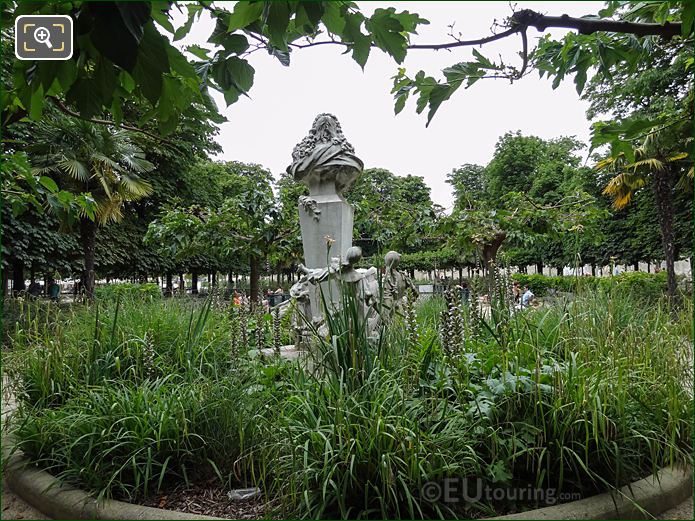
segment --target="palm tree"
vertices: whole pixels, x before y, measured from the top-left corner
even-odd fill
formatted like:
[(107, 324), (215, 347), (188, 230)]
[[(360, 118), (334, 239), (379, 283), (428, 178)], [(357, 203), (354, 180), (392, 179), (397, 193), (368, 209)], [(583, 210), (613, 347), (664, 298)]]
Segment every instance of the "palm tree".
[(35, 144), (30, 149), (32, 163), (35, 173), (43, 175), (51, 174), (62, 189), (82, 198), (87, 203), (69, 212), (59, 210), (63, 225), (69, 227), (76, 219), (79, 223), (84, 259), (84, 271), (82, 280), (87, 297), (91, 299), (93, 295), (95, 272), (95, 245), (97, 226), (121, 220), (125, 203), (143, 198), (152, 193), (152, 186), (138, 175), (152, 170), (154, 166), (146, 160), (143, 152), (131, 140), (127, 132), (88, 122), (81, 119), (57, 116), (42, 121), (37, 127)]
[[(673, 228), (674, 220), (673, 192), (675, 187), (685, 189), (688, 184), (687, 179), (693, 179), (692, 157), (686, 152), (674, 151), (673, 144), (678, 142), (671, 133), (661, 131), (650, 134), (644, 138), (642, 145), (634, 149), (634, 160), (629, 160), (622, 151), (617, 157), (610, 157), (598, 162), (596, 166), (598, 170), (608, 170), (614, 174), (605, 187), (603, 193), (613, 198), (613, 205), (617, 210), (627, 206), (636, 191), (649, 185), (654, 192), (667, 271), (668, 291), (670, 297), (675, 298), (676, 294), (675, 259), (675, 240)], [(685, 144), (689, 143), (693, 138), (686, 138)], [(685, 170), (690, 165), (689, 170)]]

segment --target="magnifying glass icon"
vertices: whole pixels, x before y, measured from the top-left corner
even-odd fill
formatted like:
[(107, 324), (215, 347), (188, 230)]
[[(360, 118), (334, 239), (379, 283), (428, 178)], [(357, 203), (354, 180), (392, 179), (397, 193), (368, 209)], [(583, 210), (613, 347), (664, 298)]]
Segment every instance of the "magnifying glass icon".
[(34, 30), (34, 37), (37, 42), (44, 44), (50, 49), (52, 45), (50, 41), (50, 32), (46, 27), (41, 26)]

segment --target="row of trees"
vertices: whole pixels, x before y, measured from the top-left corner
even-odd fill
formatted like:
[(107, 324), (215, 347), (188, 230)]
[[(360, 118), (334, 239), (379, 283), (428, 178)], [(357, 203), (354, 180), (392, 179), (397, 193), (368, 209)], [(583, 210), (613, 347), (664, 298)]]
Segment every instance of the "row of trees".
[[(251, 295), (258, 295), (260, 277), (270, 267), (272, 272), (289, 275), (302, 257), (296, 200), (307, 191), (283, 172), (276, 183), (270, 172), (259, 165), (210, 161), (204, 157), (171, 166), (167, 161), (179, 162), (182, 158), (151, 155), (152, 163), (139, 163), (140, 174), (125, 172), (118, 183), (134, 183), (143, 190), (118, 192), (120, 185), (108, 178), (117, 174), (103, 166), (139, 158), (113, 154), (136, 150), (127, 139), (120, 148), (68, 147), (74, 159), (57, 158), (55, 132), (68, 137), (78, 127), (83, 138), (105, 130), (71, 118), (57, 117), (41, 124), (51, 130), (38, 132), (29, 157), (41, 172), (59, 181), (103, 183), (100, 190), (93, 189), (95, 222), (85, 213), (27, 211), (15, 216), (5, 207), (4, 233), (6, 249), (3, 258), (15, 275), (15, 287), (21, 287), (25, 268), (37, 273), (89, 276), (96, 266), (97, 276), (119, 278), (165, 276), (170, 290), (175, 274), (194, 273), (194, 285), (199, 273), (249, 274)], [(656, 202), (649, 189), (639, 190), (633, 202), (618, 210), (611, 208), (611, 199), (600, 192), (609, 184), (591, 168), (581, 165), (582, 144), (573, 138), (543, 139), (509, 132), (498, 141), (493, 158), (486, 166), (465, 164), (448, 174), (455, 201), (451, 213), (434, 204), (423, 178), (397, 175), (380, 168), (367, 169), (345, 195), (355, 209), (355, 241), (375, 263), (390, 248), (405, 253), (405, 266), (425, 270), (485, 266), (502, 250), (510, 265), (563, 266), (576, 264), (608, 265), (612, 256), (625, 263), (650, 262), (663, 258), (659, 231), (654, 225)], [(684, 190), (674, 196), (674, 216), (677, 223), (687, 223), (692, 213), (692, 201)], [(675, 241), (675, 256), (687, 255), (692, 232), (686, 225)], [(93, 172), (87, 181), (79, 179), (80, 169)], [(125, 139), (119, 132), (106, 133), (114, 140)], [(50, 145), (55, 150), (47, 155), (37, 153)], [(164, 172), (168, 166), (183, 170)], [(103, 150), (95, 160), (93, 150)]]
[[(675, 292), (674, 260), (691, 244), (692, 126), (693, 11), (690, 2), (608, 2), (597, 19), (544, 16), (527, 10), (512, 13), (499, 33), (478, 39), (415, 46), (409, 39), (426, 20), (413, 13), (380, 7), (369, 18), (350, 2), (238, 2), (231, 11), (206, 1), (187, 5), (189, 16), (183, 27), (173, 28), (167, 3), (109, 3), (98, 6), (78, 1), (67, 4), (3, 3), (3, 20), (23, 14), (68, 14), (80, 20), (80, 34), (72, 61), (31, 63), (14, 60), (8, 38), (4, 38), (2, 117), (3, 127), (3, 264), (22, 285), (25, 271), (76, 273), (78, 259), (83, 266), (82, 278), (90, 294), (95, 276), (120, 276), (209, 271), (249, 271), (254, 295), (263, 263), (286, 269), (301, 256), (294, 204), (304, 189), (282, 175), (274, 187), (271, 174), (258, 165), (210, 163), (208, 156), (217, 151), (214, 124), (223, 121), (209, 95), (209, 88), (221, 90), (230, 105), (253, 86), (254, 71), (246, 57), (263, 48), (289, 66), (291, 53), (316, 45), (341, 45), (363, 67), (373, 49), (380, 49), (400, 64), (410, 48), (458, 49), (520, 34), (522, 67), (492, 61), (476, 50), (473, 59), (445, 69), (443, 82), (422, 72), (411, 77), (401, 68), (394, 80), (395, 111), (401, 112), (409, 96), (417, 96), (416, 111), (428, 109), (428, 121), (461, 85), (469, 86), (485, 78), (519, 79), (534, 70), (558, 83), (572, 76), (579, 94), (590, 102), (589, 118), (595, 119), (591, 145), (598, 170), (582, 167), (578, 154), (582, 145), (569, 137), (552, 140), (509, 134), (502, 137), (488, 166), (463, 165), (448, 176), (457, 200), (450, 216), (433, 204), (422, 178), (396, 176), (380, 168), (365, 172), (348, 196), (356, 208), (356, 239), (370, 255), (392, 248), (411, 253), (411, 264), (433, 262), (490, 264), (502, 247), (512, 264), (567, 264), (579, 260), (604, 264), (610, 255), (624, 262), (666, 258), (671, 292)], [(190, 46), (185, 54), (171, 44), (189, 32), (204, 9), (218, 21), (206, 47)], [(554, 26), (577, 28), (558, 41), (546, 36), (531, 50), (526, 32)], [(2, 36), (12, 36), (7, 23)]]

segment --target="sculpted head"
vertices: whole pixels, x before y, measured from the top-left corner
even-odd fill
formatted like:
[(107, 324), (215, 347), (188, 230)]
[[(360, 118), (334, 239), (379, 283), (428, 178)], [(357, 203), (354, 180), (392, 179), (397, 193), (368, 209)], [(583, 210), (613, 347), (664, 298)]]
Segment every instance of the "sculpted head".
[(385, 265), (386, 269), (395, 269), (400, 262), (401, 256), (398, 252), (394, 251), (389, 251), (385, 256)]
[(364, 166), (361, 160), (354, 155), (354, 147), (345, 139), (340, 124), (334, 115), (327, 113), (322, 113), (316, 117), (308, 134), (294, 149), (292, 155), (293, 161), (287, 170), (297, 181), (301, 181), (308, 185), (312, 195), (323, 186), (335, 186), (330, 189), (340, 193), (352, 183)]
[(356, 246), (352, 246), (347, 249), (345, 257), (345, 264), (352, 266), (356, 264), (361, 260), (362, 256), (362, 251), (360, 247)]

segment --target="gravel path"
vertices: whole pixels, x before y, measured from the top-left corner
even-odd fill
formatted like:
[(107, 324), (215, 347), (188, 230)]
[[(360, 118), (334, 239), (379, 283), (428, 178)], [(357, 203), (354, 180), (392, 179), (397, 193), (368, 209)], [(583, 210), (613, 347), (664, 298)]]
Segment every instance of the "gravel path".
[[(20, 520), (24, 519), (39, 520), (49, 519), (39, 511), (26, 503), (21, 498), (11, 491), (3, 476), (2, 485), (2, 494), (1, 501), (2, 509), (0, 513), (0, 519), (5, 520)], [(9, 413), (15, 408), (15, 403), (11, 394), (6, 391), (7, 380), (3, 377), (1, 414), (3, 425)]]
[(3, 478), (2, 489), (2, 511), (0, 514), (0, 519), (5, 520), (43, 520), (50, 519), (40, 512), (26, 503), (9, 489)]
[(693, 500), (693, 496), (688, 499), (674, 508), (662, 513), (659, 517), (659, 519), (666, 520), (691, 520), (695, 519), (694, 517)]

